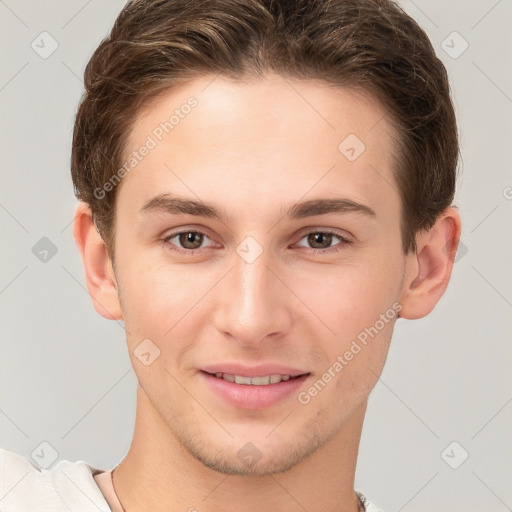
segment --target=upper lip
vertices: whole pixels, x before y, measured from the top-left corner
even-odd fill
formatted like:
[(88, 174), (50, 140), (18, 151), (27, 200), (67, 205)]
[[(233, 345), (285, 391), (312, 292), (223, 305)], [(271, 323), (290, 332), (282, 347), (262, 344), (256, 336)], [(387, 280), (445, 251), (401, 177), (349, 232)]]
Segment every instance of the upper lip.
[(272, 375), (284, 375), (297, 376), (310, 373), (306, 371), (292, 367), (273, 363), (262, 364), (255, 366), (249, 366), (236, 363), (220, 363), (206, 366), (200, 369), (203, 371), (211, 374), (222, 373), (247, 377), (262, 377)]

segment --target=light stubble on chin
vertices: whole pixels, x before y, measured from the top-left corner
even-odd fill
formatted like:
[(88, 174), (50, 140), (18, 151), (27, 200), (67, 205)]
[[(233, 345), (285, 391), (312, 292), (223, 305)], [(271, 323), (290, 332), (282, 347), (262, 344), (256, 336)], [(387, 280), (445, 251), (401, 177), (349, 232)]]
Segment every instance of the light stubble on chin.
[[(238, 443), (241, 447), (236, 447), (236, 439), (225, 446), (215, 451), (214, 447), (208, 445), (207, 436), (199, 431), (193, 432), (184, 425), (174, 422), (169, 428), (176, 439), (189, 454), (206, 467), (220, 473), (228, 475), (259, 476), (266, 476), (287, 471), (298, 465), (331, 440), (341, 427), (332, 423), (332, 416), (326, 408), (302, 426), (300, 435), (295, 434), (296, 441), (283, 440), (280, 445), (269, 450), (261, 449), (261, 459), (253, 465), (246, 464), (238, 455), (238, 450), (251, 440), (246, 439)], [(285, 421), (294, 421), (294, 413)], [(257, 447), (259, 440), (252, 443)], [(300, 416), (300, 409), (294, 412)], [(200, 429), (197, 423), (195, 429)]]

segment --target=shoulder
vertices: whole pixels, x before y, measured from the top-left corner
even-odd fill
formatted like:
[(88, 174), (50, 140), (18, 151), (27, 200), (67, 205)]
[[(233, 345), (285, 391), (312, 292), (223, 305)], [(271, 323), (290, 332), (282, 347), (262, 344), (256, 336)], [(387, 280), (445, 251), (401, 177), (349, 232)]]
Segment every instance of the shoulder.
[(365, 511), (366, 512), (383, 512), (383, 511), (372, 503), (370, 501), (363, 493), (359, 491), (355, 491), (360, 500), (364, 507)]
[(50, 469), (39, 468), (36, 463), (20, 454), (0, 448), (0, 496), (2, 512), (32, 512), (36, 509), (40, 512), (48, 512), (93, 511), (111, 512), (92, 475), (91, 466), (87, 465), (84, 461), (72, 462), (65, 460), (60, 461)]

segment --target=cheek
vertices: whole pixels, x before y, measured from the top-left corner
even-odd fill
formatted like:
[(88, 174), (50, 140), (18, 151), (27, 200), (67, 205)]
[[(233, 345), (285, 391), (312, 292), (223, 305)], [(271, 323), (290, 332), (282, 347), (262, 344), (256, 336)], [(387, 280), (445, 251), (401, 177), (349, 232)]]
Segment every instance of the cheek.
[(126, 266), (124, 274), (125, 278), (120, 285), (123, 297), (123, 312), (125, 319), (125, 323), (132, 345), (140, 339), (150, 338), (158, 345), (163, 348), (171, 344), (176, 347), (179, 340), (185, 340), (184, 332), (190, 332), (198, 327), (197, 316), (207, 303), (207, 292), (215, 286), (218, 276), (212, 274), (211, 269), (190, 266), (182, 269), (176, 266), (164, 265), (137, 265), (133, 262)]
[(294, 288), (299, 297), (305, 297), (304, 301), (311, 311), (315, 312), (321, 320), (330, 327), (333, 335), (343, 339), (357, 335), (359, 331), (374, 324), (378, 319), (390, 309), (400, 296), (402, 271), (399, 265), (383, 265), (376, 261), (371, 264), (329, 267), (324, 272), (304, 274), (296, 281)]
[(130, 337), (134, 343), (139, 337), (160, 339), (172, 326), (176, 317), (184, 307), (184, 297), (188, 289), (180, 279), (173, 273), (167, 271), (146, 266), (138, 266), (133, 262), (123, 268), (122, 278), (120, 284), (123, 313), (125, 320), (125, 326)]
[(323, 337), (319, 341), (322, 345), (322, 351), (325, 356), (323, 364), (318, 369), (317, 381), (311, 393), (324, 389), (322, 382), (329, 382), (324, 386), (329, 389), (316, 404), (320, 407), (334, 403), (338, 405), (340, 414), (357, 406), (367, 397), (377, 382), (385, 363), (397, 314), (396, 302), (392, 304), (374, 295), (352, 295), (350, 300), (341, 299), (333, 307), (333, 319), (331, 324), (335, 326), (338, 335), (328, 338)]
[[(298, 295), (308, 297), (307, 304), (330, 329), (330, 333), (322, 326), (327, 335), (318, 336), (318, 331), (313, 330), (309, 331), (325, 357), (319, 372), (327, 372), (337, 377), (325, 376), (337, 383), (331, 388), (334, 393), (348, 394), (354, 397), (362, 397), (372, 389), (382, 370), (387, 355), (395, 321), (401, 307), (398, 301), (400, 294), (403, 269), (399, 253), (392, 255), (377, 254), (369, 261), (327, 269), (324, 276), (305, 276), (296, 282), (301, 284)], [(308, 325), (318, 321), (307, 312)], [(303, 331), (308, 333), (307, 326), (303, 326)]]
[[(126, 336), (129, 354), (140, 385), (148, 395), (154, 398), (162, 394), (166, 390), (174, 396), (180, 396), (180, 387), (172, 377), (183, 362), (185, 355), (193, 346), (195, 325), (193, 321), (194, 305), (199, 299), (198, 291), (193, 292), (192, 282), (181, 273), (163, 268), (135, 267), (126, 267), (125, 279), (120, 285), (123, 296), (123, 312), (125, 320)], [(159, 407), (172, 407), (166, 400), (160, 402)]]

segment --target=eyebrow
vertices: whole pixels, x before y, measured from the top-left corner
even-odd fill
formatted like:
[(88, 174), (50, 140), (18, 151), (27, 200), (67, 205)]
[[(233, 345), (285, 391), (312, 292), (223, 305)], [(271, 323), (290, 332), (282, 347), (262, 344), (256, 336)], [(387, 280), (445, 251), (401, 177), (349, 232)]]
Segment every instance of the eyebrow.
[[(153, 213), (176, 214), (185, 214), (218, 219), (226, 222), (230, 222), (230, 217), (225, 209), (218, 209), (212, 204), (206, 202), (187, 199), (166, 194), (161, 194), (152, 198), (144, 204), (139, 213), (144, 214)], [(357, 213), (372, 217), (376, 217), (376, 213), (372, 208), (345, 198), (336, 198), (334, 199), (314, 199), (294, 204), (285, 211), (283, 206), (280, 213), (290, 219), (300, 219), (312, 216), (321, 215), (331, 213)]]

